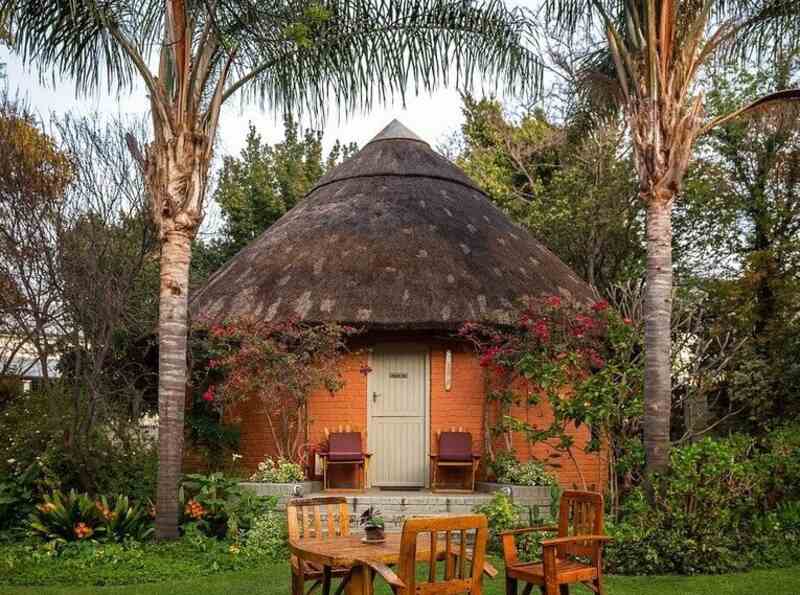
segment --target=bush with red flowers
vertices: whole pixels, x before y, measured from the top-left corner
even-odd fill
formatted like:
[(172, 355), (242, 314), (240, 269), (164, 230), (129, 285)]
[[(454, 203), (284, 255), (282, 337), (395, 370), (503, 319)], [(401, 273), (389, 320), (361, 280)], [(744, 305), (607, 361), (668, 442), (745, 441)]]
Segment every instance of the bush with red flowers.
[[(617, 461), (621, 458), (613, 452), (618, 440), (626, 440), (633, 435), (638, 436), (638, 420), (641, 414), (641, 387), (640, 335), (637, 326), (623, 321), (604, 299), (589, 306), (578, 306), (555, 295), (524, 301), (512, 325), (466, 323), (459, 332), (476, 347), (481, 367), (486, 369), (490, 389), (485, 418), (494, 420), (490, 432), (511, 450), (511, 434), (521, 432), (529, 442), (546, 444), (553, 450), (549, 464), (558, 465), (557, 460), (565, 455), (575, 466), (580, 477), (582, 472), (576, 461), (573, 428), (587, 423), (592, 429), (591, 438), (585, 447), (587, 451), (605, 454), (611, 445), (610, 457)], [(535, 405), (545, 400), (549, 405), (554, 417), (543, 426), (512, 416), (513, 405)], [(627, 431), (620, 431), (625, 419), (632, 420)], [(489, 463), (497, 456), (490, 444)]]
[(341, 387), (340, 364), (346, 349), (345, 338), (357, 331), (351, 327), (334, 324), (312, 324), (291, 320), (274, 323), (258, 319), (243, 318), (235, 321), (209, 324), (196, 351), (200, 356), (195, 367), (194, 383), (197, 388), (193, 406), (193, 418), (198, 429), (204, 429), (196, 421), (212, 418), (222, 425), (223, 407), (247, 400), (257, 403), (263, 412), (279, 458), (302, 464), (307, 451), (306, 421), (307, 417), (306, 401), (314, 390), (325, 388), (333, 394)]

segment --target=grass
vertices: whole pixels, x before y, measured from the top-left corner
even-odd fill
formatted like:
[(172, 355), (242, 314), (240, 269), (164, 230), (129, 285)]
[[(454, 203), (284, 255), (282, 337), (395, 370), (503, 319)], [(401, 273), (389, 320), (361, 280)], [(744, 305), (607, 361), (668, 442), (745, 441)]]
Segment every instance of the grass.
[[(272, 564), (262, 570), (222, 573), (207, 577), (178, 581), (117, 587), (7, 587), (0, 585), (0, 594), (5, 595), (238, 595), (290, 595), (288, 569), (285, 564)], [(648, 577), (608, 577), (607, 590), (609, 595), (661, 594), (666, 595), (749, 595), (756, 593), (775, 595), (797, 595), (800, 591), (800, 566), (782, 569), (755, 571), (749, 573), (713, 576), (682, 577), (672, 576)], [(484, 582), (486, 595), (501, 595), (505, 592), (502, 577)], [(389, 591), (382, 583), (375, 591), (381, 595), (388, 595)], [(573, 589), (573, 593), (588, 594), (589, 590)]]

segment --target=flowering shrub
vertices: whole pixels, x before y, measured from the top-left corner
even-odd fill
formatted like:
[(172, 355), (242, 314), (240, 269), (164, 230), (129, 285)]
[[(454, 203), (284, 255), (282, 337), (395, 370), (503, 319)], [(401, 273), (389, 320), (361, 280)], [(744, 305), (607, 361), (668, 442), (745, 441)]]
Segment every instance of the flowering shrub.
[(276, 483), (286, 483), (299, 482), (305, 480), (305, 476), (302, 466), (284, 459), (274, 460), (268, 457), (258, 464), (257, 471), (249, 478), (254, 481)]
[(497, 482), (525, 486), (556, 486), (557, 482), (554, 476), (546, 470), (545, 466), (540, 462), (531, 460), (524, 463), (519, 462), (512, 452), (504, 451), (497, 454), (494, 460), (489, 465), (491, 471), (495, 476)]
[(243, 552), (247, 556), (263, 558), (269, 560), (284, 560), (288, 558), (289, 551), (288, 544), (288, 531), (285, 513), (274, 511), (259, 516), (255, 518), (250, 529), (247, 533), (244, 543)]
[[(590, 452), (601, 452), (601, 445), (609, 445), (614, 453), (615, 440), (638, 439), (638, 421), (641, 415), (642, 381), (640, 350), (640, 329), (629, 320), (623, 320), (603, 299), (588, 307), (567, 303), (557, 295), (524, 301), (514, 324), (503, 326), (473, 323), (463, 325), (459, 334), (474, 344), (478, 353), (480, 365), (486, 369), (489, 383), (486, 418), (491, 420), (495, 403), (499, 411), (491, 425), (492, 437), (504, 439), (507, 452), (511, 450), (511, 433), (520, 432), (529, 442), (543, 444), (551, 448), (554, 460), (565, 455), (571, 460), (585, 488), (586, 483), (575, 455), (574, 429), (585, 424), (593, 430), (584, 449)], [(545, 401), (553, 414), (547, 425), (536, 425), (512, 415), (512, 406), (536, 405)], [(527, 470), (535, 481), (541, 473), (533, 466)], [(609, 461), (613, 474), (618, 456)]]
[(251, 491), (241, 489), (237, 480), (227, 478), (221, 473), (213, 473), (209, 475), (191, 474), (186, 476), (179, 491), (179, 496), (183, 505), (183, 518), (184, 532), (199, 531), (206, 536), (238, 540), (250, 529), (254, 519), (263, 514), (275, 510), (277, 501), (275, 497), (262, 497), (254, 495)]
[(302, 463), (306, 454), (307, 438), (307, 397), (316, 389), (325, 388), (334, 394), (342, 385), (339, 370), (341, 359), (346, 350), (345, 338), (356, 331), (352, 328), (335, 324), (313, 325), (294, 320), (274, 323), (258, 319), (240, 319), (229, 323), (210, 325), (207, 330), (205, 351), (208, 357), (205, 369), (206, 377), (194, 381), (201, 388), (198, 400), (201, 407), (221, 412), (223, 404), (255, 399), (263, 411), (279, 457), (297, 463)]
[(131, 504), (126, 496), (118, 496), (110, 505), (108, 500), (104, 495), (95, 500), (85, 493), (78, 493), (73, 490), (66, 494), (56, 490), (52, 494), (44, 496), (44, 501), (36, 507), (30, 518), (30, 527), (33, 533), (50, 541), (61, 543), (90, 539), (122, 541), (129, 538), (141, 541), (147, 539), (153, 532), (151, 521), (148, 515), (142, 507)]

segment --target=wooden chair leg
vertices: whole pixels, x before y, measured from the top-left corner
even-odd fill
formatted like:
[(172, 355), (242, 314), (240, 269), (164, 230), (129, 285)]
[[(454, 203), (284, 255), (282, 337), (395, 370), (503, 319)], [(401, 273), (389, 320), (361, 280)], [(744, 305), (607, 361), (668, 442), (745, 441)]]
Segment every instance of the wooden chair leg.
[(593, 585), (595, 589), (595, 592), (599, 595), (604, 595), (605, 593), (602, 577), (599, 577), (593, 581)]
[(331, 583), (331, 568), (328, 566), (324, 566), (323, 572), (322, 595), (330, 595)]
[(304, 582), (301, 576), (292, 571), (291, 583), (292, 591), (292, 595), (304, 595)]
[(527, 582), (523, 590), (523, 595), (530, 595), (530, 592), (531, 594), (533, 588), (533, 584)]
[(517, 595), (518, 582), (517, 579), (510, 577), (506, 577), (506, 595)]

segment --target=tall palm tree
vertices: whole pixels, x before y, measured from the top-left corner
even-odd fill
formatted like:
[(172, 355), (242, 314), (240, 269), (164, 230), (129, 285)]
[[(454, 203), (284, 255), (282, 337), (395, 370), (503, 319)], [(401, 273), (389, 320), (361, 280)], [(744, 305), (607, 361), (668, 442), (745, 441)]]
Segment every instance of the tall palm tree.
[(0, 0), (0, 14), (9, 14), (14, 47), (27, 62), (36, 63), (44, 74), (51, 72), (72, 76), (80, 92), (95, 92), (102, 84), (121, 91), (142, 80), (150, 99), (153, 138), (142, 154), (134, 142), (130, 145), (142, 165), (161, 242), (161, 268), (159, 342), (159, 464), (156, 529), (160, 538), (176, 537), (178, 514), (177, 487), (181, 470), (187, 373), (187, 291), (192, 239), (203, 219), (210, 164), (222, 105), (236, 95), (274, 110), (321, 113), (332, 101), (347, 113), (397, 95), (403, 97), (408, 86), (428, 91), (452, 78), (458, 85), (469, 85), (477, 78), (497, 81), (504, 91), (513, 92), (537, 83), (541, 71), (536, 56), (527, 49), (528, 23), (522, 12), (507, 10), (500, 0), (52, 0)]
[(645, 341), (646, 355), (644, 436), (648, 472), (663, 470), (669, 462), (671, 390), (670, 341), (672, 294), (671, 214), (697, 138), (730, 119), (799, 99), (800, 91), (777, 92), (727, 114), (711, 118), (705, 113), (703, 92), (695, 85), (701, 68), (712, 60), (739, 61), (753, 65), (786, 45), (796, 45), (800, 36), (800, 3), (795, 0), (543, 0), (543, 18), (553, 34), (574, 39), (595, 28), (605, 38), (597, 54), (610, 57), (604, 89), (612, 89), (629, 125), (639, 180), (639, 194), (646, 207), (646, 260)]

